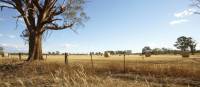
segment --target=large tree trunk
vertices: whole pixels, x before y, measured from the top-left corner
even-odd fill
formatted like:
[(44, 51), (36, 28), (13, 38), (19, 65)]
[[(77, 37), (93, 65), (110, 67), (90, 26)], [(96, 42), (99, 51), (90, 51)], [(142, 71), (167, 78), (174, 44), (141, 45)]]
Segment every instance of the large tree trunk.
[(42, 49), (42, 35), (40, 34), (30, 34), (29, 39), (29, 56), (27, 60), (28, 61), (39, 60), (43, 60)]

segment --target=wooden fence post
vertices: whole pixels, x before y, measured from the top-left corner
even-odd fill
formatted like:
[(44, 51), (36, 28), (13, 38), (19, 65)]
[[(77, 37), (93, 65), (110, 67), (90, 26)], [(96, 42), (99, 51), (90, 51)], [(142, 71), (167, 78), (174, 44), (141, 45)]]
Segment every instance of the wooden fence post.
[(68, 53), (65, 53), (65, 64), (69, 65), (68, 64)]
[(47, 61), (48, 54), (46, 54), (46, 59)]
[(19, 59), (21, 62), (21, 53), (19, 53)]
[(93, 56), (91, 52), (90, 53), (91, 61), (92, 69), (94, 69), (93, 60)]
[(124, 52), (124, 73), (126, 73), (126, 56)]

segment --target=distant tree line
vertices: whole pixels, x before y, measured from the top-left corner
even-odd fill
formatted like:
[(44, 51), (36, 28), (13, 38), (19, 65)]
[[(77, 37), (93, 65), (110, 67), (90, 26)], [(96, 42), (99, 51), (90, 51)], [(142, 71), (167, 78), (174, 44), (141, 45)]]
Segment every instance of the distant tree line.
[(60, 52), (58, 51), (54, 51), (56, 52), (48, 52), (49, 55), (60, 55)]
[(151, 54), (156, 55), (168, 54), (172, 54), (177, 55), (175, 54), (180, 54), (184, 56), (189, 57), (190, 52), (193, 56), (195, 52), (196, 53), (200, 53), (200, 50), (196, 50), (197, 43), (192, 37), (180, 36), (182, 37), (178, 37), (177, 40), (174, 45), (178, 50), (175, 50), (167, 48), (155, 48), (151, 49), (150, 46), (145, 46), (142, 50), (142, 54), (145, 55), (149, 55), (149, 58)]
[(111, 54), (109, 55), (120, 55), (124, 54), (131, 55), (132, 54), (132, 50), (127, 50), (123, 51), (117, 50), (119, 51), (104, 51)]
[(172, 55), (180, 54), (182, 52), (179, 50), (175, 50), (167, 48), (156, 48), (152, 49), (152, 54), (156, 55), (165, 54), (174, 54)]
[[(180, 36), (182, 37), (178, 37), (177, 40), (174, 45), (177, 49), (177, 50), (172, 49), (168, 48), (153, 48), (153, 50), (150, 46), (146, 46), (142, 49), (142, 53), (133, 53), (136, 54), (141, 54), (146, 55), (150, 57), (152, 55), (156, 55), (171, 54), (176, 55), (178, 54), (187, 55), (185, 54), (189, 55), (191, 53), (193, 55), (196, 53), (200, 53), (200, 50), (196, 50), (197, 43), (193, 38), (184, 36)], [(110, 55), (122, 55), (124, 54), (129, 55), (133, 54), (132, 51), (133, 50), (129, 50), (121, 51), (122, 50), (115, 51), (109, 50), (111, 51), (105, 51), (104, 53), (100, 52), (90, 52), (90, 54), (95, 55), (101, 55), (101, 56), (106, 53), (108, 53)], [(60, 51), (56, 51), (54, 52), (49, 52), (46, 54), (53, 55), (57, 55), (64, 54), (59, 52)], [(0, 55), (3, 55), (4, 53), (4, 48), (2, 47), (0, 47)], [(12, 55), (18, 55), (19, 53), (9, 53)], [(89, 55), (87, 54), (71, 54), (74, 55)], [(20, 54), (24, 55), (28, 55), (28, 53), (20, 53)]]
[[(155, 48), (151, 49), (150, 53), (153, 55), (161, 55), (168, 54), (173, 55), (182, 54), (182, 51), (180, 50), (175, 50), (168, 48)], [(191, 54), (194, 53), (192, 54), (196, 53), (200, 53), (200, 50), (196, 50), (191, 53)], [(141, 53), (144, 54), (144, 52)]]

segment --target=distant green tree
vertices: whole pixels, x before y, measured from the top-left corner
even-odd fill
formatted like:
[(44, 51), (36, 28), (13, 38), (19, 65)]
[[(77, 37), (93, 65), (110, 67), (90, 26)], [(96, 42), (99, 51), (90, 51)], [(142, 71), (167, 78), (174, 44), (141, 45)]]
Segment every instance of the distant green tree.
[(177, 49), (179, 49), (184, 52), (188, 50), (189, 46), (189, 39), (187, 37), (183, 36), (182, 36), (178, 38), (177, 39), (177, 40), (174, 45)]
[(156, 48), (152, 49), (152, 54), (156, 55), (161, 54), (162, 54), (162, 50), (159, 48)]
[(109, 55), (115, 55), (115, 52), (113, 51), (106, 51), (111, 54)]
[(104, 57), (110, 57), (110, 52), (109, 54), (106, 50), (104, 53)]
[(120, 54), (124, 54), (124, 51), (116, 51), (115, 54), (122, 55)]
[(152, 51), (150, 47), (149, 46), (145, 46), (142, 50), (142, 53), (149, 52), (151, 52)]
[(182, 52), (182, 56), (185, 57), (189, 57), (189, 51), (188, 53), (189, 50), (188, 50), (190, 47), (190, 52), (193, 54), (194, 54), (197, 43), (190, 37), (180, 36), (182, 37), (179, 37), (174, 45), (176, 47), (178, 48), (176, 49), (181, 49)]
[(188, 44), (189, 42), (189, 47), (192, 55), (194, 55), (194, 54), (196, 50), (196, 46), (197, 44), (195, 40), (192, 39), (194, 38), (188, 37), (188, 42), (189, 40)]
[(47, 53), (50, 55), (53, 53), (49, 52)]
[(163, 54), (167, 54), (168, 53), (168, 49), (163, 47), (162, 49), (161, 47), (161, 50)]
[(58, 55), (61, 53), (58, 51), (55, 52), (57, 56)]
[(56, 52), (52, 52), (52, 55), (56, 55)]
[(152, 50), (149, 46), (145, 46), (142, 50), (142, 55), (143, 53), (146, 57), (150, 57), (152, 52)]
[(180, 37), (179, 37), (174, 45), (176, 47), (178, 48), (176, 49), (182, 49), (180, 50), (184, 52), (188, 50), (189, 47), (191, 52), (193, 55), (196, 49), (196, 46), (197, 44), (195, 40), (192, 39), (194, 38), (182, 36)]

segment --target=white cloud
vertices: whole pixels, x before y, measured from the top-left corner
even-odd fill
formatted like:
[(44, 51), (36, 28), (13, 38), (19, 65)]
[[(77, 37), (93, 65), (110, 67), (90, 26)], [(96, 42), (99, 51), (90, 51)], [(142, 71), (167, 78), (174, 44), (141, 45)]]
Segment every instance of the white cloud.
[(181, 12), (175, 13), (174, 16), (178, 18), (183, 18), (187, 16), (189, 16), (193, 14), (195, 14), (193, 13), (197, 10), (193, 9), (189, 8), (191, 9), (187, 9)]
[(170, 25), (174, 25), (183, 23), (188, 22), (190, 21), (186, 19), (178, 19), (180, 20), (175, 20), (170, 22)]
[(172, 21), (168, 24), (173, 25), (184, 23), (189, 22), (189, 20), (187, 19), (185, 19), (185, 17), (190, 16), (194, 14), (195, 11), (196, 13), (196, 9), (190, 8), (188, 9), (187, 9), (181, 12), (174, 13), (174, 17), (178, 18), (177, 19)]

